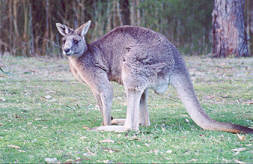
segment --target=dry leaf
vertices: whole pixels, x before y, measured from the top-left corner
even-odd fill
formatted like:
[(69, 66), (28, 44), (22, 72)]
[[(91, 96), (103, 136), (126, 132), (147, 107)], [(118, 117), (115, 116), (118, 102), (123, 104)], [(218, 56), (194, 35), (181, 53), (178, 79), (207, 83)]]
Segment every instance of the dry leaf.
[(236, 151), (239, 152), (247, 150), (246, 148), (235, 148), (237, 149), (232, 149), (232, 151)]
[(87, 158), (78, 158), (80, 159), (76, 159), (75, 162), (78, 163), (81, 161), (86, 160), (91, 160)]
[(57, 100), (55, 99), (51, 99), (53, 100), (48, 100), (48, 102), (53, 102)]
[(98, 142), (102, 143), (114, 143), (115, 141), (108, 139), (104, 140)]
[(192, 160), (188, 161), (188, 163), (193, 162), (197, 162), (198, 159), (190, 159)]
[(91, 160), (87, 158), (79, 158), (75, 160), (71, 159), (67, 159), (65, 163), (63, 164), (70, 164), (75, 163), (79, 163), (85, 160)]
[(21, 147), (14, 145), (8, 145), (8, 147), (13, 148), (19, 149)]
[(230, 161), (226, 159), (222, 159), (222, 161), (225, 161), (223, 162), (228, 163)]
[(44, 121), (46, 120), (39, 118), (34, 119), (37, 121)]
[(115, 152), (119, 152), (119, 150), (106, 148), (100, 148), (106, 151), (109, 151), (110, 153)]
[(111, 161), (109, 160), (103, 160), (102, 163), (109, 163)]
[(172, 150), (167, 150), (166, 153), (172, 153)]
[(149, 147), (149, 144), (145, 143), (144, 145), (148, 147)]
[(66, 162), (71, 162), (69, 163), (74, 162), (76, 161), (73, 159), (67, 159)]
[(245, 141), (246, 139), (244, 135), (241, 135), (237, 133), (237, 135), (239, 139), (237, 140), (241, 141)]
[(245, 102), (241, 102), (244, 104), (251, 105), (253, 105), (253, 100), (251, 98), (251, 100)]
[(153, 149), (148, 151), (149, 153), (153, 153), (153, 152), (157, 155), (159, 153), (159, 149)]
[(206, 99), (210, 99), (215, 98), (215, 95), (210, 95), (203, 97)]
[(237, 151), (233, 154), (234, 156), (239, 155), (239, 153), (241, 152)]
[(234, 161), (237, 163), (242, 164), (246, 164), (246, 163), (235, 159)]
[(45, 158), (45, 162), (50, 163), (56, 163), (57, 162), (57, 158)]
[(134, 136), (129, 139), (127, 140), (131, 140), (129, 141), (134, 140), (139, 141), (141, 139), (136, 137), (136, 136)]
[(43, 98), (50, 99), (52, 97), (49, 95), (47, 95)]
[(220, 63), (220, 65), (221, 67), (226, 65), (226, 63), (222, 62), (224, 63)]
[(72, 164), (72, 162), (64, 162), (66, 163), (62, 163), (65, 164)]
[(83, 128), (89, 130), (87, 129), (91, 129), (85, 126), (83, 126)]
[(56, 92), (48, 88), (45, 88), (50, 91), (45, 92), (46, 94), (51, 93), (56, 93)]
[(13, 117), (18, 118), (22, 118), (22, 117), (14, 115), (16, 116)]
[(83, 153), (83, 156), (95, 156), (96, 154), (97, 153), (93, 153), (89, 152), (91, 153)]
[(179, 116), (186, 117), (190, 117), (188, 115), (182, 114)]
[(80, 139), (84, 139), (89, 138), (85, 136), (81, 136), (83, 137), (80, 137)]

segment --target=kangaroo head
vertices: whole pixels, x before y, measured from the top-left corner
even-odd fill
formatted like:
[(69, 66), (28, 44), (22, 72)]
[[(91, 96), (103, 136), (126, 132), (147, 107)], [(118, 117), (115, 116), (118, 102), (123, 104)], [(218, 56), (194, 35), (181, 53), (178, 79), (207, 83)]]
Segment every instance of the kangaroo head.
[(58, 23), (56, 23), (56, 26), (60, 34), (63, 35), (62, 42), (63, 42), (62, 46), (63, 54), (65, 54), (67, 56), (73, 56), (78, 57), (82, 55), (87, 49), (87, 45), (85, 40), (85, 36), (88, 31), (91, 21), (88, 21), (77, 29), (75, 30), (74, 30), (70, 28), (65, 25)]

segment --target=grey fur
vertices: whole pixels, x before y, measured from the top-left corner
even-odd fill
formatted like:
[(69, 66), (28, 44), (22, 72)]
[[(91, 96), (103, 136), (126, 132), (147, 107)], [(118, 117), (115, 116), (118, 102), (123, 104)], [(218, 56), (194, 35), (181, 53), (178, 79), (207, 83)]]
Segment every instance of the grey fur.
[[(193, 86), (189, 74), (182, 57), (174, 45), (170, 43), (166, 37), (158, 33), (143, 27), (125, 26), (118, 27), (114, 29), (100, 39), (90, 44), (86, 44), (85, 37), (91, 22), (89, 21), (76, 30), (70, 28), (59, 23), (56, 24), (59, 31), (63, 36), (64, 43), (62, 44), (63, 53), (68, 56), (70, 68), (72, 73), (80, 82), (84, 82), (90, 87), (96, 98), (102, 115), (104, 119), (104, 126), (91, 129), (94, 130), (119, 131), (130, 130), (139, 130), (139, 123), (146, 126), (150, 125), (147, 103), (147, 97), (148, 89), (153, 89), (158, 94), (164, 94), (170, 83), (178, 92), (180, 97), (192, 119), (201, 127), (208, 130), (215, 130), (235, 132), (253, 133), (252, 129), (238, 125), (218, 122), (210, 118), (204, 111), (200, 105), (194, 91)], [(127, 94), (127, 115), (126, 120), (118, 119), (111, 120), (111, 109), (113, 98), (113, 89), (110, 81), (115, 81), (124, 86)], [(111, 123), (119, 123), (125, 122), (124, 126), (111, 126)]]

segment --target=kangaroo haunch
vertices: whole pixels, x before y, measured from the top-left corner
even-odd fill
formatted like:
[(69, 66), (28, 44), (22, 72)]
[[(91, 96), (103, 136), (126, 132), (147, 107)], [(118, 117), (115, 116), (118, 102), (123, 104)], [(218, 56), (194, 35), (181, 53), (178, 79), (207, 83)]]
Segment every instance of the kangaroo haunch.
[[(208, 116), (202, 108), (194, 92), (194, 89), (188, 71), (181, 55), (174, 45), (170, 43), (166, 37), (159, 33), (153, 31), (146, 28), (133, 26), (122, 26), (114, 29), (100, 39), (90, 44), (86, 44), (85, 36), (88, 31), (91, 21), (89, 21), (75, 30), (59, 23), (56, 24), (59, 31), (63, 36), (63, 43), (62, 48), (63, 52), (68, 58), (71, 71), (76, 78), (81, 82), (85, 82), (91, 89), (95, 96), (99, 106), (103, 119), (104, 126), (91, 129), (93, 130), (116, 131), (135, 130), (139, 130), (139, 124), (149, 127), (150, 123), (147, 102), (148, 89), (153, 89), (158, 94), (163, 94), (170, 84), (176, 89), (187, 111), (196, 124), (202, 128), (208, 130), (225, 131), (235, 133), (253, 133), (253, 129), (243, 126), (215, 121)], [(113, 88), (110, 81), (115, 81), (124, 86), (126, 91), (127, 99), (127, 114), (126, 119), (115, 119), (111, 120), (111, 109), (113, 98)], [(112, 126), (111, 123), (120, 123), (124, 122), (124, 126)]]

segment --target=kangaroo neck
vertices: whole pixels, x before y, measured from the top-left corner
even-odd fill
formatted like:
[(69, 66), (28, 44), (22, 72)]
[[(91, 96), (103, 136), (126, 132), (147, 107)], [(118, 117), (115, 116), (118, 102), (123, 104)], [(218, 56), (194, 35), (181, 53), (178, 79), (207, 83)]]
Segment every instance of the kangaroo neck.
[(89, 51), (90, 50), (86, 50), (83, 54), (82, 52), (82, 55), (76, 56), (69, 56), (68, 59), (70, 64), (77, 69), (77, 67), (85, 67), (85, 65), (90, 66), (92, 64), (92, 60), (91, 57), (92, 59), (91, 55), (92, 56)]

